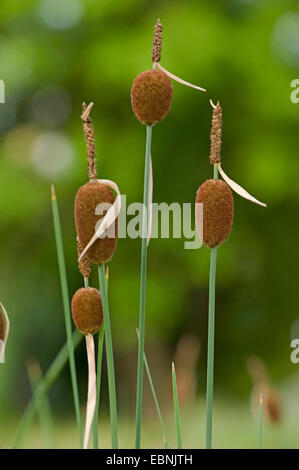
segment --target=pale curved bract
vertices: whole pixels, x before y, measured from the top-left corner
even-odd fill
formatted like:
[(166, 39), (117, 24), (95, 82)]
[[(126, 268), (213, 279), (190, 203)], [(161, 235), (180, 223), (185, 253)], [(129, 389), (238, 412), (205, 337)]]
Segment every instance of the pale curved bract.
[(5, 308), (1, 302), (0, 301), (0, 305), (5, 319), (5, 334), (2, 347), (0, 350), (0, 361), (1, 363), (1, 359), (4, 357), (5, 349), (6, 345), (9, 334), (10, 328), (10, 322), (9, 317)]
[(180, 78), (173, 74), (163, 67), (158, 63), (155, 63), (158, 68), (168, 76), (172, 79), (176, 81), (181, 84), (200, 91), (206, 92), (206, 89), (203, 88), (186, 81)]
[(110, 180), (104, 179), (99, 179), (95, 180), (101, 183), (114, 190), (117, 195), (114, 202), (108, 210), (106, 214), (102, 219), (92, 238), (84, 248), (78, 259), (79, 262), (93, 244), (94, 242), (104, 234), (115, 221), (118, 217), (121, 207), (121, 198), (119, 189), (116, 183)]
[(228, 177), (223, 170), (220, 163), (218, 163), (217, 166), (220, 173), (225, 182), (230, 186), (233, 191), (234, 191), (242, 197), (252, 202), (262, 206), (266, 207), (268, 206), (264, 203), (258, 200), (251, 195), (244, 189), (243, 188)]
[(88, 450), (88, 446), (90, 435), (90, 433), (93, 421), (96, 403), (96, 374), (95, 357), (95, 353), (94, 340), (92, 335), (86, 335), (86, 346), (88, 362), (88, 392), (86, 412), (86, 418), (84, 439), (84, 443), (83, 448)]

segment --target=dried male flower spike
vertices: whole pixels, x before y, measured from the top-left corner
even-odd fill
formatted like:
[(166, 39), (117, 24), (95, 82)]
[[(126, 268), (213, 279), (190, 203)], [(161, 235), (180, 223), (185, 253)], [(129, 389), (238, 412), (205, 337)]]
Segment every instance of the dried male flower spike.
[(84, 287), (77, 290), (72, 299), (72, 314), (73, 320), (77, 329), (85, 335), (93, 334), (97, 333), (102, 324), (103, 320), (102, 304), (101, 295), (97, 289), (90, 287)]
[(97, 165), (95, 145), (95, 138), (94, 129), (90, 115), (90, 111), (93, 106), (93, 103), (91, 103), (87, 106), (85, 102), (83, 102), (82, 107), (82, 113), (81, 115), (83, 131), (86, 144), (87, 158), (87, 171), (89, 179), (97, 179)]
[(210, 148), (210, 160), (211, 164), (216, 164), (221, 162), (221, 156), (222, 130), (222, 109), (220, 105), (219, 100), (216, 105), (213, 109), (212, 122), (210, 136), (211, 145)]
[[(100, 215), (95, 214), (96, 209), (99, 204), (103, 204), (112, 205), (115, 200), (113, 193), (106, 185), (98, 181), (91, 181), (80, 187), (76, 195), (74, 211), (75, 215), (75, 222), (77, 234), (81, 248), (85, 248), (95, 234), (95, 228), (98, 223), (104, 216), (105, 212)], [(88, 260), (96, 264), (106, 263), (111, 259), (116, 248), (118, 237), (118, 218), (108, 229), (109, 237), (97, 238), (86, 252), (86, 256)]]
[(196, 203), (203, 203), (203, 243), (210, 248), (221, 245), (228, 237), (231, 231), (233, 219), (234, 208), (234, 204), (232, 192), (227, 184), (221, 180), (210, 179), (204, 182), (199, 188), (196, 195)]
[(160, 19), (158, 19), (156, 24), (154, 28), (153, 47), (152, 48), (152, 62), (156, 63), (160, 62), (161, 56), (162, 42), (162, 38), (163, 26), (160, 21)]
[[(86, 255), (84, 255), (78, 262), (78, 267), (83, 277), (89, 278), (91, 271), (90, 263)], [(78, 236), (77, 237), (77, 248), (78, 258), (80, 258), (80, 256), (83, 250)]]
[(142, 124), (150, 125), (154, 125), (164, 119), (169, 111), (171, 105), (173, 88), (171, 81), (165, 73), (159, 70), (152, 69), (141, 73), (134, 80), (131, 90), (131, 102), (134, 114)]

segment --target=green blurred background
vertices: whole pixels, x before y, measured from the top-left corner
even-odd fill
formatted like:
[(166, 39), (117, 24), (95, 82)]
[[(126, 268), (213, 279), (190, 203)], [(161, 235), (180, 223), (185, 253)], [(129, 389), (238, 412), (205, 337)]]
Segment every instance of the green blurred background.
[[(299, 76), (299, 2), (294, 0), (159, 1), (147, 0), (46, 0), (32, 1), (2, 0), (0, 7), (0, 77), (6, 84), (6, 103), (0, 105), (0, 247), (1, 270), (0, 298), (11, 316), (11, 333), (6, 352), (6, 364), (0, 366), (0, 446), (10, 446), (18, 422), (31, 395), (26, 366), (31, 357), (37, 359), (44, 373), (66, 339), (50, 201), (50, 183), (55, 184), (62, 221), (70, 296), (83, 284), (77, 268), (73, 203), (77, 188), (86, 181), (85, 147), (80, 122), (81, 102), (95, 101), (92, 116), (96, 133), (99, 177), (114, 179), (129, 203), (142, 200), (145, 129), (134, 117), (130, 104), (130, 87), (137, 74), (151, 67), (151, 49), (153, 26), (159, 16), (164, 26), (162, 65), (180, 77), (207, 88), (207, 95), (174, 83), (173, 103), (169, 116), (153, 130), (154, 202), (193, 202), (198, 186), (213, 173), (208, 159), (211, 110), (209, 99), (220, 100), (223, 108), (223, 167), (232, 178), (269, 206), (266, 210), (235, 195), (235, 219), (230, 239), (219, 249), (217, 275), (215, 360), (215, 445), (221, 447), (256, 446), (256, 421), (249, 410), (253, 383), (248, 370), (248, 358), (255, 354), (262, 359), (281, 398), (282, 416), (280, 423), (266, 425), (266, 445), (280, 447), (297, 446), (299, 408), (298, 403), (299, 367), (290, 362), (290, 339), (299, 337), (298, 294), (298, 203), (299, 199), (297, 139), (299, 121), (298, 106), (290, 101), (291, 81)], [(152, 239), (149, 249), (146, 350), (169, 431), (173, 433), (171, 378), (171, 360), (176, 359), (181, 402), (184, 446), (201, 447), (204, 441), (204, 427), (209, 249), (184, 250), (184, 239)], [(109, 287), (121, 432), (121, 446), (133, 447), (137, 354), (136, 327), (138, 323), (140, 254), (140, 240), (121, 239), (111, 263)], [(67, 366), (49, 394), (59, 446), (77, 446), (69, 371)], [(143, 447), (163, 446), (151, 394), (145, 378), (144, 422)], [(75, 353), (83, 413), (87, 387), (86, 353), (82, 343)], [(104, 444), (109, 444), (107, 381), (104, 366), (101, 410)], [(27, 440), (26, 446), (39, 447), (47, 445), (35, 421)], [(97, 287), (97, 278), (93, 272), (92, 283)]]

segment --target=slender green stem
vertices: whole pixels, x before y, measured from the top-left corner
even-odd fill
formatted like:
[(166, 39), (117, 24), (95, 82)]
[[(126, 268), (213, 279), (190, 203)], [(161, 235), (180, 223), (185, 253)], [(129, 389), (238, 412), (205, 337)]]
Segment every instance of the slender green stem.
[[(66, 344), (62, 348), (50, 366), (43, 379), (37, 386), (30, 401), (27, 406), (20, 423), (17, 432), (13, 445), (13, 448), (18, 448), (34, 416), (47, 392), (60, 374), (67, 362), (69, 357), (68, 345)], [(76, 330), (73, 334), (72, 341), (74, 348), (76, 348), (84, 336)]]
[[(207, 388), (206, 411), (206, 449), (212, 449), (212, 426), (213, 404), (213, 393), (214, 371), (214, 348), (215, 326), (215, 293), (216, 275), (217, 253), (217, 247), (211, 248), (210, 263), (209, 288), (209, 309), (208, 332), (208, 348), (207, 371)], [(214, 165), (214, 179), (218, 179), (218, 170), (217, 165)]]
[(98, 422), (99, 410), (100, 396), (101, 386), (102, 364), (102, 359), (104, 339), (104, 327), (102, 326), (99, 331), (98, 343), (97, 364), (97, 387), (96, 406), (94, 415), (93, 428), (93, 439), (94, 449), (98, 449)]
[[(165, 449), (168, 449), (169, 447), (168, 441), (166, 435), (166, 431), (159, 404), (157, 397), (152, 379), (150, 370), (146, 356), (145, 352), (144, 354), (144, 364), (147, 374), (150, 386), (154, 400), (157, 412), (161, 427), (164, 445)], [(137, 332), (138, 340), (139, 342), (139, 332), (137, 328)]]
[(263, 448), (262, 442), (263, 432), (263, 402), (262, 395), (261, 393), (259, 408), (259, 429), (258, 444), (258, 448), (261, 449)]
[(147, 265), (147, 253), (148, 209), (148, 193), (149, 175), (152, 134), (152, 125), (147, 125), (145, 161), (144, 176), (143, 209), (142, 220), (141, 260), (140, 291), (139, 329), (140, 337), (138, 345), (138, 358), (137, 381), (136, 408), (136, 426), (135, 445), (136, 449), (140, 449), (141, 437), (142, 407), (143, 391), (143, 359), (144, 349), (145, 327), (146, 299), (146, 287)]
[(175, 421), (177, 437), (177, 443), (178, 449), (182, 449), (181, 425), (180, 418), (179, 405), (177, 387), (175, 370), (174, 363), (172, 363), (172, 375), (173, 395), (174, 408), (175, 416)]
[[(48, 398), (46, 393), (37, 410), (37, 411), (41, 427), (46, 437), (46, 441), (49, 448), (55, 448), (54, 432), (54, 428), (52, 414), (50, 404)], [(40, 366), (37, 360), (33, 360), (28, 363), (27, 367), (27, 371), (32, 393), (34, 393), (38, 386), (42, 381), (42, 374)]]
[(218, 168), (216, 164), (214, 164), (213, 173), (213, 175), (214, 179), (218, 179)]
[(76, 418), (81, 448), (83, 443), (83, 432), (80, 411), (78, 387), (73, 343), (72, 338), (71, 316), (68, 289), (67, 277), (65, 263), (63, 244), (61, 227), (58, 206), (54, 187), (53, 184), (51, 189), (52, 193), (52, 206), (56, 243), (58, 260), (60, 277), (63, 302), (67, 342), (69, 354), (70, 369)]
[[(97, 390), (96, 405), (94, 417), (93, 428), (93, 437), (94, 449), (98, 449), (98, 422), (99, 410), (100, 396), (101, 386), (102, 364), (103, 347), (104, 341), (104, 328), (102, 325), (99, 332), (98, 343), (97, 366)], [(107, 295), (108, 293), (109, 277), (108, 272), (108, 268), (106, 268), (106, 283)]]
[(98, 265), (98, 271), (100, 287), (102, 298), (102, 303), (104, 322), (104, 328), (106, 351), (107, 360), (108, 382), (109, 391), (110, 413), (111, 428), (112, 448), (117, 449), (118, 447), (118, 433), (117, 410), (116, 388), (115, 381), (115, 376), (113, 354), (112, 337), (111, 330), (109, 309), (108, 300), (108, 293), (106, 284), (105, 273), (105, 264)]

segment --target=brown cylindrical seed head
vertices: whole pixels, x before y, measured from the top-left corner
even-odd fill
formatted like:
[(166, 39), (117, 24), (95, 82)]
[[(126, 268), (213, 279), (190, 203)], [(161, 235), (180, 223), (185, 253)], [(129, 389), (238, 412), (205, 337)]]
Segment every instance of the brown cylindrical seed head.
[(136, 77), (131, 88), (131, 100), (133, 111), (138, 120), (143, 124), (149, 124), (153, 125), (163, 120), (167, 114), (170, 108), (172, 99), (172, 85), (171, 81), (167, 75), (159, 70), (150, 70), (143, 72)]
[(89, 287), (85, 287), (76, 291), (72, 299), (72, 314), (73, 320), (77, 329), (85, 335), (97, 333), (102, 324), (103, 320), (102, 305), (101, 296), (98, 290), (94, 288)]
[[(99, 216), (95, 214), (96, 207), (100, 204), (104, 203), (113, 204), (115, 197), (109, 188), (105, 185), (97, 181), (95, 182), (89, 182), (79, 188), (75, 200), (75, 209), (74, 207), (76, 230), (82, 249), (86, 246), (93, 236), (95, 232), (96, 223), (104, 216), (106, 212)], [(106, 263), (111, 259), (116, 248), (118, 236), (118, 218), (113, 225), (108, 230), (111, 236), (99, 239), (96, 240), (86, 253), (87, 258), (94, 263), (99, 264)]]
[(4, 322), (2, 313), (0, 311), (0, 340), (4, 341), (5, 334), (4, 329)]
[(219, 100), (216, 106), (213, 111), (212, 122), (210, 136), (210, 143), (211, 141), (210, 150), (210, 160), (211, 164), (216, 164), (221, 162), (221, 155), (222, 133), (222, 109), (220, 105)]
[[(78, 263), (78, 267), (80, 272), (81, 272), (82, 276), (88, 278), (90, 274), (91, 270), (90, 263), (85, 254), (80, 260)], [(79, 258), (83, 250), (78, 236), (77, 237), (77, 250), (78, 258)]]
[(154, 29), (153, 45), (152, 50), (152, 62), (159, 62), (161, 58), (162, 40), (162, 36), (163, 26), (160, 21), (160, 19), (158, 19)]
[(232, 192), (227, 183), (222, 180), (217, 180), (211, 179), (204, 182), (199, 188), (196, 195), (196, 203), (203, 203), (203, 243), (210, 248), (221, 245), (228, 237), (231, 231), (233, 219), (234, 208), (234, 204)]

